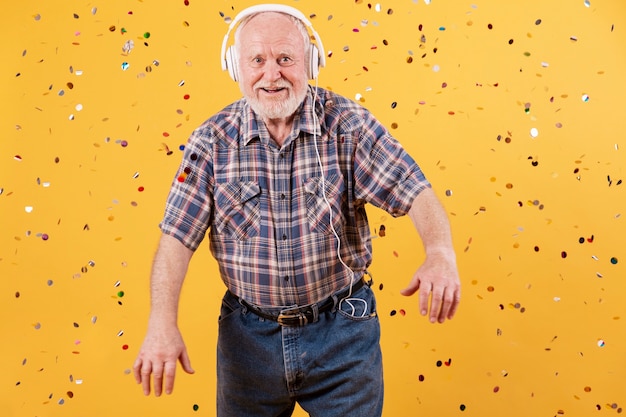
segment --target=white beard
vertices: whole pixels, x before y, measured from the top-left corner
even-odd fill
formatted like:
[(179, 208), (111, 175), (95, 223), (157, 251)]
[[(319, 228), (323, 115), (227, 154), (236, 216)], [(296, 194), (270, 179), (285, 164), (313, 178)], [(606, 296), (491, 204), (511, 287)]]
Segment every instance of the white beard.
[[(266, 88), (286, 88), (291, 87), (289, 97), (285, 100), (260, 100), (255, 96), (246, 96), (246, 99), (255, 113), (264, 120), (287, 118), (293, 115), (302, 103), (306, 97), (307, 87), (303, 88), (302, 91), (295, 91), (290, 83), (286, 81), (281, 81)], [(258, 84), (253, 87), (255, 91), (259, 88)]]

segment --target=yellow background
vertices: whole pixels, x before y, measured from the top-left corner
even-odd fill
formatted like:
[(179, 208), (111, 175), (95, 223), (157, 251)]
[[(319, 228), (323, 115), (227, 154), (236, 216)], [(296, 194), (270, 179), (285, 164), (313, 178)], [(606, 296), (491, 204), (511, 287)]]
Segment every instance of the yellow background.
[[(383, 331), (386, 385), (385, 416), (582, 416), (619, 414), (626, 405), (626, 275), (624, 155), (626, 75), (626, 3), (620, 0), (503, 1), (499, 0), (408, 0), (380, 3), (302, 0), (289, 2), (310, 17), (329, 55), (318, 84), (362, 102), (391, 129), (427, 173), (450, 216), (463, 284), (463, 302), (456, 319), (444, 325), (431, 325), (417, 314), (416, 299), (399, 295), (424, 255), (408, 218), (396, 219), (370, 208), (373, 234), (384, 224), (387, 235), (375, 238), (373, 272)], [(252, 2), (244, 1), (102, 1), (4, 1), (1, 17), (0, 110), (0, 286), (1, 330), (0, 416), (214, 416), (216, 319), (223, 288), (205, 242), (194, 257), (182, 297), (180, 323), (197, 374), (189, 376), (179, 371), (175, 392), (167, 398), (144, 398), (129, 372), (144, 335), (148, 309), (148, 276), (165, 197), (181, 156), (179, 147), (197, 125), (240, 95), (238, 88), (219, 67), (219, 51), (227, 20)], [(122, 50), (128, 40), (135, 42), (131, 52)]]

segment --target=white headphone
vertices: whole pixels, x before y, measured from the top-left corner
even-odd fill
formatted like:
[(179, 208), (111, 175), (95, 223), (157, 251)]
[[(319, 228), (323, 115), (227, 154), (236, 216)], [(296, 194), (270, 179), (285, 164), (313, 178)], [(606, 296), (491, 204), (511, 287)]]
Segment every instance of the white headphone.
[(311, 32), (315, 39), (315, 44), (311, 44), (308, 74), (309, 79), (316, 79), (319, 72), (319, 68), (325, 66), (325, 54), (322, 42), (319, 36), (312, 26), (311, 22), (306, 18), (302, 12), (292, 7), (279, 4), (261, 4), (244, 9), (235, 17), (229, 26), (228, 30), (224, 37), (221, 50), (221, 62), (223, 71), (228, 70), (230, 76), (234, 81), (238, 81), (238, 52), (235, 46), (226, 47), (230, 33), (237, 24), (246, 17), (261, 12), (278, 12), (287, 14), (300, 20)]

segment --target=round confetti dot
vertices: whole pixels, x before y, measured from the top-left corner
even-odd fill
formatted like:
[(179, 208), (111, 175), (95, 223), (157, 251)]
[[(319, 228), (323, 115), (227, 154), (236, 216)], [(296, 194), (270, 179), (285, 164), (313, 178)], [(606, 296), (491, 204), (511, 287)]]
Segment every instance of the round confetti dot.
[(422, 382), (426, 379), (425, 378), (424, 375), (419, 375), (418, 378), (419, 381)]
[(588, 102), (589, 100), (589, 96), (587, 94), (583, 94), (581, 98), (583, 102)]
[(530, 135), (532, 138), (536, 138), (537, 137), (539, 133), (537, 128), (532, 128), (530, 131)]
[(122, 140), (120, 143), (120, 144), (122, 147), (126, 147), (128, 146), (128, 142), (126, 140)]
[(121, 298), (122, 296), (123, 298), (125, 294), (124, 291), (119, 291), (117, 294), (117, 296)]
[(122, 346), (123, 351), (124, 350), (128, 350), (129, 348), (130, 347), (126, 344)]
[(605, 341), (601, 339), (600, 338), (597, 342), (597, 346), (600, 347), (604, 347), (605, 345)]
[(565, 259), (567, 256), (567, 252), (563, 251), (561, 253), (561, 258)]
[(459, 408), (461, 411), (465, 411), (466, 410), (466, 406), (465, 404), (461, 404)]
[(49, 235), (45, 233), (44, 232), (41, 236), (42, 240), (47, 241), (49, 239)]
[(141, 192), (142, 192), (146, 189), (142, 186), (140, 186), (139, 188), (138, 186), (138, 191)]
[(150, 38), (151, 35), (150, 32), (145, 32), (143, 35), (144, 38), (146, 39)]
[(614, 265), (618, 263), (618, 259), (614, 257), (613, 256), (610, 260), (611, 264), (612, 264)]
[(200, 410), (199, 409), (199, 405), (198, 404), (194, 404), (193, 406), (193, 410), (196, 411)]
[(130, 64), (127, 62), (123, 62), (121, 65), (121, 69), (125, 71), (130, 67)]
[(182, 97), (186, 100), (188, 100), (190, 97), (190, 95), (188, 94), (186, 94)]

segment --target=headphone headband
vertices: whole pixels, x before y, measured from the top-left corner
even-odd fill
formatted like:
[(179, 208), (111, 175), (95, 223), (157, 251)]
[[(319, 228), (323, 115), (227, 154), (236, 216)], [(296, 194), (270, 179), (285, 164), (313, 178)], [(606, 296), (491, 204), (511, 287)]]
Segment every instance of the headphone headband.
[[(311, 23), (302, 12), (290, 6), (279, 4), (261, 4), (246, 8), (237, 14), (230, 24), (228, 29), (223, 39), (221, 50), (221, 66), (223, 71), (229, 70), (231, 76), (236, 75), (236, 69), (228, 67), (230, 59), (227, 45), (230, 34), (237, 24), (247, 17), (258, 13), (267, 12), (277, 12), (286, 14), (294, 17), (301, 21), (310, 31), (315, 39), (315, 44), (317, 47), (318, 56), (315, 63), (321, 67), (325, 67), (325, 54), (322, 42), (318, 34), (313, 28)], [(316, 74), (316, 71), (312, 73)]]

